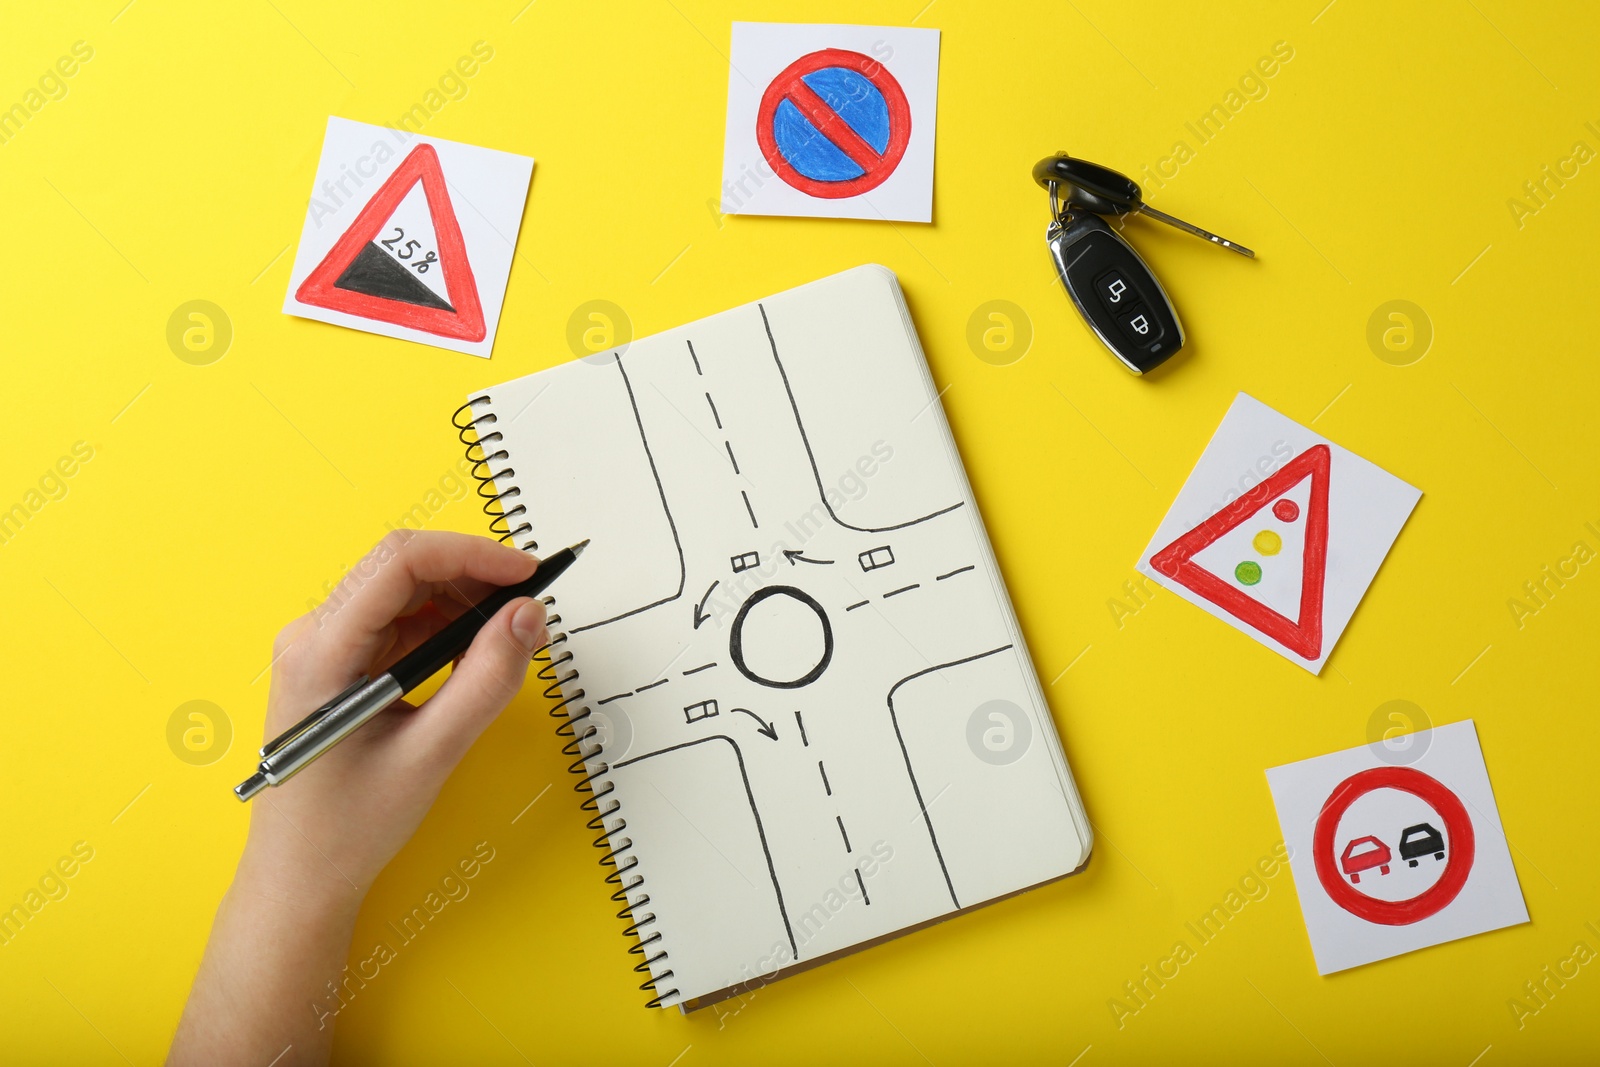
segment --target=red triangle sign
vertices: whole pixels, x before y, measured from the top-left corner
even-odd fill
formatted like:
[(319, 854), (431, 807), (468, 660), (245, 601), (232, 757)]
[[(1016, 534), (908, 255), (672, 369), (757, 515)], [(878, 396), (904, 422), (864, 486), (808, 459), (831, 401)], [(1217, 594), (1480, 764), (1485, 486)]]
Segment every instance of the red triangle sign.
[[(483, 340), (487, 332), (475, 280), (436, 153), (431, 145), (421, 144), (411, 151), (295, 293), (297, 301), (437, 335), (474, 342)], [(450, 302), (440, 299), (401, 267), (397, 280), (379, 278), (364, 286), (350, 280), (362, 267), (354, 261), (365, 254), (390, 274), (399, 262), (376, 250), (374, 240), (416, 183), (421, 182), (438, 244), (438, 258)], [(406, 285), (417, 295), (408, 299)]]
[[(1323, 603), (1327, 543), (1330, 448), (1321, 443), (1300, 454), (1287, 465), (1151, 557), (1150, 566), (1310, 661), (1321, 656)], [(1194, 556), (1309, 476), (1312, 482), (1307, 510), (1299, 618), (1295, 621), (1272, 609), (1195, 563)]]

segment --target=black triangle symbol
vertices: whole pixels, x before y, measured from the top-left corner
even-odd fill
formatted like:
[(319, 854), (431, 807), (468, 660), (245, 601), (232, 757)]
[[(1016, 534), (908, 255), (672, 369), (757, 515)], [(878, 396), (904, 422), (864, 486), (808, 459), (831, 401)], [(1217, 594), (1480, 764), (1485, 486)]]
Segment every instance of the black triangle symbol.
[(367, 295), (453, 312), (455, 309), (400, 263), (386, 253), (374, 243), (368, 242), (333, 284), (338, 288)]

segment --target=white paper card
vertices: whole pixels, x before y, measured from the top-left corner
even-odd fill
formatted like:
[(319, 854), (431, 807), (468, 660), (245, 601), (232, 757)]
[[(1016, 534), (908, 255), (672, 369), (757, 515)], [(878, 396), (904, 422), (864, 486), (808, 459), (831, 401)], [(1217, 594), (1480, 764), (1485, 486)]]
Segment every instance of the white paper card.
[(1137, 564), (1138, 571), (1318, 675), (1422, 492), (1248, 396), (1240, 392)]
[(733, 27), (721, 207), (725, 213), (894, 220), (931, 223), (940, 31), (902, 27), (734, 22)]
[(1415, 733), (1402, 753), (1379, 742), (1270, 769), (1266, 772), (1285, 841), (1291, 848), (1291, 868), (1319, 973), (1324, 975), (1441, 943), (1529, 921), (1472, 720)]
[(289, 314), (483, 357), (491, 355), (534, 162), (528, 157), (331, 116), (283, 310)]

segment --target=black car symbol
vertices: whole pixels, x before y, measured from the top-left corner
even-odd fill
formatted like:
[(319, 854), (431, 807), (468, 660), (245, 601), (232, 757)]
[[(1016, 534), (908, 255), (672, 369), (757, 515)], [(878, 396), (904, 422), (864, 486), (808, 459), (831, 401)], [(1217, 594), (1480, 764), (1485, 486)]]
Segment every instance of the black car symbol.
[(1430, 824), (1423, 823), (1408, 827), (1404, 830), (1398, 847), (1401, 858), (1407, 861), (1410, 867), (1416, 867), (1420, 858), (1430, 853), (1438, 860), (1443, 860), (1445, 853), (1445, 844), (1441, 832)]

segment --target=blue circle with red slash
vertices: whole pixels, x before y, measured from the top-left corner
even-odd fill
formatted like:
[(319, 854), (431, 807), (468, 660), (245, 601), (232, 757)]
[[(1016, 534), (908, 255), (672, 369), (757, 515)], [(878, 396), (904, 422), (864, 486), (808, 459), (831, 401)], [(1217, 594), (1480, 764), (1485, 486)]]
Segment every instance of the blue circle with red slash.
[(893, 173), (903, 157), (911, 134), (911, 113), (904, 91), (879, 61), (858, 52), (826, 48), (802, 57), (783, 70), (766, 89), (757, 115), (757, 138), (765, 160), (785, 183), (811, 196), (833, 199), (856, 196), (880, 185)]

